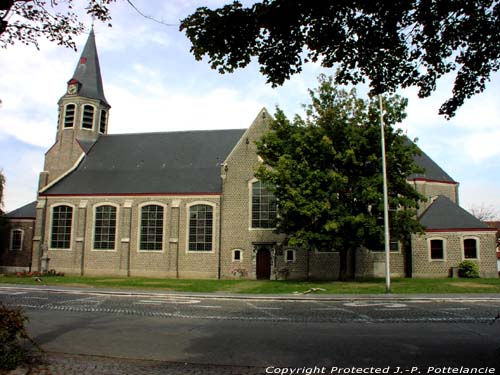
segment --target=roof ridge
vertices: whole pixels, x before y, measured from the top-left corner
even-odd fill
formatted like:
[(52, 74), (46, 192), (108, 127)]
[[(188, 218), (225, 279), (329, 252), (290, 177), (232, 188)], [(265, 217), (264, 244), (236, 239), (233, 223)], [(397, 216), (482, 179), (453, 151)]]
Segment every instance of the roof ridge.
[(167, 134), (193, 133), (200, 132), (209, 132), (228, 131), (245, 130), (248, 128), (233, 128), (229, 129), (204, 129), (182, 130), (166, 131), (160, 132), (162, 131), (154, 132), (146, 132), (128, 133), (104, 134), (100, 136), (102, 137), (117, 136), (121, 136), (144, 135)]

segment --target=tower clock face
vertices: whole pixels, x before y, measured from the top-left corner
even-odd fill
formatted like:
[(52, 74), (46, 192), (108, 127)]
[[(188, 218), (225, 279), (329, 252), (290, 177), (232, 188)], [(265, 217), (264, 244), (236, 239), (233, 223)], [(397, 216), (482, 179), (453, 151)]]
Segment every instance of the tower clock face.
[(78, 89), (77, 84), (71, 84), (68, 86), (67, 93), (71, 95), (76, 94)]

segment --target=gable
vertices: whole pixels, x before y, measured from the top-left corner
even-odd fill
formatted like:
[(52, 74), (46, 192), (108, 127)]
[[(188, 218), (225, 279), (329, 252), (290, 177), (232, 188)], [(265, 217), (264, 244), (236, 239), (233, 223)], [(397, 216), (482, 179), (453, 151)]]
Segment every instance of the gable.
[(76, 170), (43, 192), (42, 195), (75, 195), (150, 194), (168, 194), (221, 193), (220, 168), (227, 156), (244, 133), (244, 129), (228, 130), (194, 131), (112, 135), (102, 135), (89, 151)]
[(478, 229), (491, 230), (486, 224), (482, 222), (467, 211), (453, 202), (448, 198), (440, 195), (428, 208), (422, 215), (419, 221), (427, 230), (445, 230), (449, 229), (462, 230)]

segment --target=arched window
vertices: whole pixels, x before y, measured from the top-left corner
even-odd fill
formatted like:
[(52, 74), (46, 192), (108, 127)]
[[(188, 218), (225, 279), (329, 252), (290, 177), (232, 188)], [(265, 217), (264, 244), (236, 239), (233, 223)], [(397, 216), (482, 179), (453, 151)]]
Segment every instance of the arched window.
[(115, 250), (116, 226), (116, 211), (117, 211), (116, 207), (109, 205), (103, 205), (95, 207), (95, 215), (94, 238), (94, 250)]
[(251, 199), (252, 203), (251, 210), (251, 228), (274, 228), (277, 214), (277, 208), (276, 199), (272, 193), (259, 181), (252, 182), (252, 195)]
[(105, 110), (101, 110), (100, 115), (100, 122), (99, 131), (101, 134), (105, 134), (106, 132), (107, 117), (107, 113)]
[(161, 251), (163, 248), (164, 215), (164, 207), (152, 204), (141, 207), (140, 226), (140, 241), (139, 250), (148, 250)]
[(476, 239), (468, 238), (469, 239), (464, 239), (464, 258), (467, 259), (478, 259), (478, 254), (477, 241)]
[(51, 240), (50, 244), (52, 249), (71, 249), (72, 218), (73, 220), (73, 209), (71, 206), (63, 205), (59, 205), (52, 208), (51, 235)]
[(23, 242), (24, 232), (22, 229), (13, 229), (12, 231), (11, 229), (10, 244), (10, 250), (15, 251), (21, 251), (23, 246)]
[(189, 211), (189, 230), (188, 251), (212, 251), (213, 235), (213, 208), (212, 206), (201, 204), (190, 206)]
[(72, 128), (74, 125), (75, 115), (75, 111), (76, 107), (75, 104), (67, 104), (65, 108), (64, 121), (64, 128)]
[(83, 108), (82, 122), (81, 127), (84, 129), (92, 130), (93, 128), (94, 114), (94, 107), (90, 105), (84, 105)]

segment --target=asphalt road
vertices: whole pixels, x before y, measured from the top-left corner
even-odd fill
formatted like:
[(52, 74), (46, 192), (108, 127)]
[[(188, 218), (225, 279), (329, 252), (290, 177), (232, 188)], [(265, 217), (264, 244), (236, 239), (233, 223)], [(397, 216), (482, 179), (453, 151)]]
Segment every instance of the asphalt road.
[(0, 301), (8, 305), (24, 307), (30, 319), (29, 330), (33, 338), (48, 351), (73, 354), (98, 355), (120, 358), (156, 360), (200, 364), (262, 367), (271, 373), (284, 373), (284, 368), (327, 370), (327, 374), (333, 367), (382, 368), (390, 367), (392, 373), (399, 371), (404, 374), (446, 373), (446, 366), (460, 369), (491, 368), (500, 374), (500, 321), (494, 320), (500, 311), (500, 299), (483, 298), (437, 301), (424, 298), (407, 300), (365, 299), (290, 301), (186, 297), (180, 296), (142, 295), (138, 296), (72, 292), (58, 293), (17, 288), (8, 289), (0, 288)]

